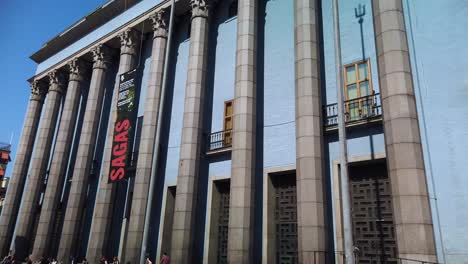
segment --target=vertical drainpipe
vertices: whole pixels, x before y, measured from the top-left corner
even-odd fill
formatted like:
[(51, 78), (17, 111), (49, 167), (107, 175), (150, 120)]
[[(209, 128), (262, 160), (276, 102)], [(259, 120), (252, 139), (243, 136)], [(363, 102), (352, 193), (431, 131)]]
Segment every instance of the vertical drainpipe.
[(338, 104), (338, 127), (340, 156), (340, 172), (342, 208), (343, 220), (344, 249), (345, 263), (348, 264), (354, 264), (353, 249), (354, 249), (353, 242), (351, 218), (351, 207), (349, 193), (349, 180), (347, 158), (347, 150), (345, 116), (344, 112), (343, 87), (342, 83), (343, 79), (342, 68), (340, 35), (339, 14), (339, 9), (338, 0), (333, 0), (333, 10), (334, 32), (335, 57), (336, 69), (336, 84)]

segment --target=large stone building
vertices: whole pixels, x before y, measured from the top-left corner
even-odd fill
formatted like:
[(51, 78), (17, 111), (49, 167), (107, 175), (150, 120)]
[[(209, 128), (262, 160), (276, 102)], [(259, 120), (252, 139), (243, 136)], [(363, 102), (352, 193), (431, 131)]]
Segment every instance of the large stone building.
[[(101, 256), (119, 256), (123, 263), (142, 263), (147, 255), (154, 261), (167, 251), (173, 263), (334, 263), (343, 261), (343, 218), (339, 176), (340, 166), (337, 124), (337, 101), (331, 0), (179, 0), (175, 3), (173, 26), (170, 30), (170, 0), (111, 0), (48, 42), (31, 57), (39, 66), (30, 81), (31, 95), (0, 222), (0, 250), (3, 255), (13, 248), (18, 258), (52, 256), (66, 263), (86, 257), (92, 263), (98, 263)], [(460, 263), (468, 261), (468, 225), (467, 210), (468, 180), (461, 177), (468, 167), (462, 151), (468, 147), (467, 143), (455, 141), (466, 136), (467, 98), (466, 79), (466, 34), (468, 6), (462, 1), (393, 0), (340, 1), (343, 72), (349, 167), (352, 230), (357, 263)], [(121, 175), (110, 169), (121, 163), (114, 158), (124, 147), (117, 143), (124, 123), (119, 121), (123, 82), (128, 71), (136, 77), (134, 125), (124, 140), (135, 144), (125, 145), (126, 177), (116, 180)]]

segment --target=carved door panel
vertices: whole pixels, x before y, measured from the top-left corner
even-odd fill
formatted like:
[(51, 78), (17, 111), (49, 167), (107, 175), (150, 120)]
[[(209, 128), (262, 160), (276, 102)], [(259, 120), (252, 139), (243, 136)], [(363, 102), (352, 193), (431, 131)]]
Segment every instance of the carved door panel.
[(222, 264), (227, 264), (227, 253), (228, 233), (229, 211), (230, 194), (229, 189), (229, 185), (224, 186), (220, 186), (219, 190), (220, 190), (219, 212), (218, 223), (218, 242), (217, 259), (217, 263)]
[(356, 253), (357, 257), (357, 263), (397, 263), (393, 260), (396, 256), (396, 246), (394, 230), (390, 183), (389, 179), (385, 176), (371, 176), (353, 175), (351, 180), (352, 217), (354, 242), (358, 249)]
[(281, 264), (298, 263), (297, 244), (297, 202), (295, 178), (286, 176), (277, 176), (278, 180), (275, 185), (275, 212), (276, 234), (276, 263)]

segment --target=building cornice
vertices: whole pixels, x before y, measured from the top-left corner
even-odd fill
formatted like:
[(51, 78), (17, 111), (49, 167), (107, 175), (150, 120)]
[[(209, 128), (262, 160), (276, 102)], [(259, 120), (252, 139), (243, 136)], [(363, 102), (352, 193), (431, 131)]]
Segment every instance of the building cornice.
[[(149, 18), (152, 14), (160, 10), (170, 7), (170, 0), (165, 0), (160, 3), (145, 11), (139, 15), (120, 26), (116, 29), (110, 32), (101, 38), (97, 39), (88, 45), (87, 45), (78, 51), (70, 54), (62, 59), (57, 63), (52, 64), (48, 67), (43, 69), (36, 73), (36, 75), (30, 78), (29, 81), (36, 79), (40, 79), (47, 78), (48, 72), (54, 69), (58, 69), (66, 66), (69, 60), (75, 57), (81, 57), (91, 52), (91, 50), (100, 43), (106, 43), (118, 37), (118, 34), (122, 31), (128, 28), (140, 28)], [(179, 11), (182, 13), (186, 12), (186, 10)]]
[(95, 29), (101, 26), (139, 2), (141, 0), (108, 0), (108, 1), (64, 30), (56, 36), (45, 43), (40, 49), (30, 56), (31, 59), (37, 63), (41, 63), (58, 52), (91, 32)]

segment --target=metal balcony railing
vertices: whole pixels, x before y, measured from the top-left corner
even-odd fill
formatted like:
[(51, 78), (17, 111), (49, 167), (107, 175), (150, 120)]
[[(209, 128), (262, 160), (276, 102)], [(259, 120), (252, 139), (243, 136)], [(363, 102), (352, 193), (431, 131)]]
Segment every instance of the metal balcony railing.
[[(371, 95), (365, 96), (345, 101), (344, 104), (345, 114), (347, 124), (357, 123), (365, 121), (370, 121), (376, 119), (380, 119), (382, 115), (382, 111), (380, 97), (380, 93), (374, 93)], [(330, 127), (338, 125), (338, 103), (333, 104), (329, 104), (324, 107), (324, 123), (325, 127)]]
[(220, 131), (212, 133), (208, 135), (208, 141), (207, 152), (210, 152), (217, 151), (230, 148), (232, 145), (232, 130), (226, 130), (224, 131)]

